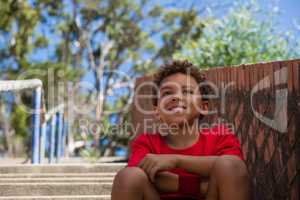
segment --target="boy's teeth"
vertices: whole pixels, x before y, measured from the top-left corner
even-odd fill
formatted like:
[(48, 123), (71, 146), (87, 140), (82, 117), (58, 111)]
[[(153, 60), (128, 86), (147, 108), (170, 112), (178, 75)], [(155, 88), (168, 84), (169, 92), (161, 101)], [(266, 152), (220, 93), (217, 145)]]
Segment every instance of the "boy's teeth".
[(174, 112), (182, 112), (184, 109), (181, 107), (176, 107), (171, 110)]

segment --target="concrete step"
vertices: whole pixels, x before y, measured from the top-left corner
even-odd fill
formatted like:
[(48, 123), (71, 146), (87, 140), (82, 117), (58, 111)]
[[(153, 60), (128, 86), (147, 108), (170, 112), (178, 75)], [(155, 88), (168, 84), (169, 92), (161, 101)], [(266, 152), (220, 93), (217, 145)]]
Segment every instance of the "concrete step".
[(0, 165), (0, 200), (4, 199), (8, 200), (17, 199), (15, 200), (26, 199), (30, 200), (43, 199), (47, 199), (58, 200), (62, 199), (69, 200), (73, 199), (76, 200), (81, 200), (110, 199), (111, 190), (114, 177), (118, 171), (126, 166), (126, 163), (98, 163), (96, 164), (60, 164), (22, 165)]
[(40, 183), (38, 182), (45, 183), (87, 183), (95, 183), (108, 182), (112, 183), (114, 178), (115, 177), (109, 177), (91, 178), (92, 177), (84, 178), (79, 177), (72, 178), (74, 177), (68, 178), (70, 177), (64, 178), (57, 177), (45, 178), (22, 178), (16, 177), (18, 178), (0, 178), (0, 183)]
[(107, 183), (71, 183), (73, 184), (67, 183), (0, 183), (0, 196), (52, 196), (73, 195), (71, 196), (78, 195), (110, 195), (111, 193), (112, 183), (111, 182)]
[(109, 195), (79, 195), (73, 196), (69, 195), (71, 196), (16, 196), (4, 197), (0, 197), (0, 200), (107, 200), (111, 199), (111, 196)]
[(116, 174), (116, 172), (110, 172), (106, 173), (29, 173), (5, 174), (0, 174), (0, 179), (3, 178), (53, 178), (57, 177), (61, 178), (63, 177), (70, 178), (87, 178), (92, 177), (96, 178), (107, 177), (114, 177)]
[[(15, 158), (10, 158), (6, 157), (2, 158), (1, 156), (0, 161), (0, 165), (5, 164), (31, 164), (30, 161), (30, 159), (27, 160), (27, 159), (23, 157)], [(60, 159), (59, 163), (68, 164), (75, 164), (75, 163), (79, 164), (79, 163), (83, 164), (90, 163), (90, 161), (81, 157), (64, 157)], [(100, 158), (96, 161), (93, 163), (110, 163), (123, 162), (121, 161), (126, 162), (126, 157), (120, 156), (111, 156), (107, 157), (102, 157)], [(46, 158), (44, 158), (42, 162), (44, 164), (48, 164), (48, 159)], [(26, 161), (28, 162), (25, 162)]]
[(50, 164), (32, 165), (0, 165), (0, 174), (17, 173), (107, 173), (116, 172), (125, 167), (127, 165), (124, 163), (100, 163), (98, 164), (54, 164), (48, 165)]

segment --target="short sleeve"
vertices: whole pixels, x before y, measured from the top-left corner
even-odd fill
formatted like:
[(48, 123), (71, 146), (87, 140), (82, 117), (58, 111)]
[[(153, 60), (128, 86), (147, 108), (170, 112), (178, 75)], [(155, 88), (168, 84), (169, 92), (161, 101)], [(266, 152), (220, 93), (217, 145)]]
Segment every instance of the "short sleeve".
[(146, 154), (150, 153), (150, 145), (148, 140), (145, 134), (141, 134), (135, 138), (131, 143), (131, 153), (129, 157), (128, 163), (128, 167), (137, 166), (140, 162), (145, 156)]
[(220, 126), (215, 129), (214, 132), (219, 134), (217, 134), (217, 140), (216, 145), (215, 154), (220, 156), (223, 155), (235, 155), (239, 157), (240, 157), (241, 160), (244, 160), (243, 154), (241, 148), (240, 142), (232, 131), (224, 126)]

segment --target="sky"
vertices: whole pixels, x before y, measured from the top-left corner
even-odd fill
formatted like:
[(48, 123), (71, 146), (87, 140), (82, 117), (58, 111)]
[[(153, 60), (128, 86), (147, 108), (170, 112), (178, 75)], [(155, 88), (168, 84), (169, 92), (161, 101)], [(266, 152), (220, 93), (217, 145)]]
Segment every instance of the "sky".
[[(256, 1), (261, 9), (265, 11), (277, 10), (277, 14), (274, 16), (274, 20), (278, 23), (278, 27), (282, 30), (290, 30), (296, 35), (300, 38), (300, 0), (256, 0)], [(203, 0), (202, 3), (203, 4), (199, 3), (201, 6), (206, 5), (224, 5), (224, 7), (222, 8), (217, 7), (217, 9), (212, 11), (215, 12), (217, 16), (221, 17), (227, 14), (227, 13), (233, 5), (235, 1), (233, 0)], [(298, 22), (298, 30), (297, 30), (295, 22)], [(245, 2), (250, 2), (250, 0), (242, 0)], [(258, 16), (257, 20), (261, 20)]]
[[(300, 0), (282, 0), (278, 2), (278, 7), (280, 11), (279, 15), (275, 17), (277, 18), (276, 19), (279, 23), (279, 27), (281, 27), (283, 31), (284, 30), (290, 30), (294, 31), (297, 36), (300, 37)], [(260, 4), (265, 7), (267, 7), (268, 2), (270, 2), (270, 0), (261, 0), (261, 2)], [(295, 26), (295, 24), (296, 26), (295, 22), (299, 23), (298, 24), (298, 31)]]
[[(263, 10), (268, 11), (275, 8), (279, 11), (275, 17), (275, 21), (278, 22), (278, 27), (282, 30), (290, 30), (294, 32), (300, 38), (300, 0), (256, 0), (257, 3)], [(212, 11), (217, 17), (221, 17), (227, 14), (230, 9), (237, 1), (233, 0), (195, 0), (195, 5), (201, 9), (209, 5), (212, 7)], [(193, 1), (187, 0), (177, 6), (179, 7), (188, 8)], [(296, 29), (295, 24), (296, 21), (298, 21), (298, 30)], [(251, 2), (251, 0), (242, 0), (242, 2)], [(203, 15), (205, 16), (208, 12), (204, 12)], [(259, 18), (256, 20), (260, 20)]]
[[(275, 17), (275, 21), (279, 22), (278, 23), (278, 27), (282, 30), (291, 30), (299, 39), (300, 35), (300, 0), (282, 0), (278, 1), (266, 0), (260, 0), (259, 3), (262, 7), (264, 9), (271, 9), (270, 6), (271, 2), (277, 2), (279, 13)], [(298, 23), (298, 29), (297, 31), (296, 24), (294, 23)]]

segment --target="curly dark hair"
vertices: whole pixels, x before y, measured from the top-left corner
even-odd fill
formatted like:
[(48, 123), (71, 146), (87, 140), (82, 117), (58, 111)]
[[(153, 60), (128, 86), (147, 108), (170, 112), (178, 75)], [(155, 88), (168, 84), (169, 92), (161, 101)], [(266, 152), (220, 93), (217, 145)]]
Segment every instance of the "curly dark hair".
[[(164, 79), (169, 76), (177, 73), (188, 74), (194, 78), (198, 84), (202, 83), (206, 81), (206, 77), (204, 73), (200, 72), (199, 68), (190, 62), (186, 60), (174, 60), (169, 63), (162, 65), (158, 70), (153, 76), (153, 81), (155, 86), (160, 87), (161, 84)], [(206, 84), (201, 84), (199, 88), (202, 95), (206, 95), (210, 94), (212, 90), (210, 86)], [(154, 106), (157, 106), (158, 99), (157, 88), (153, 88), (152, 92), (153, 96), (152, 102)], [(209, 100), (204, 97), (202, 100)]]

